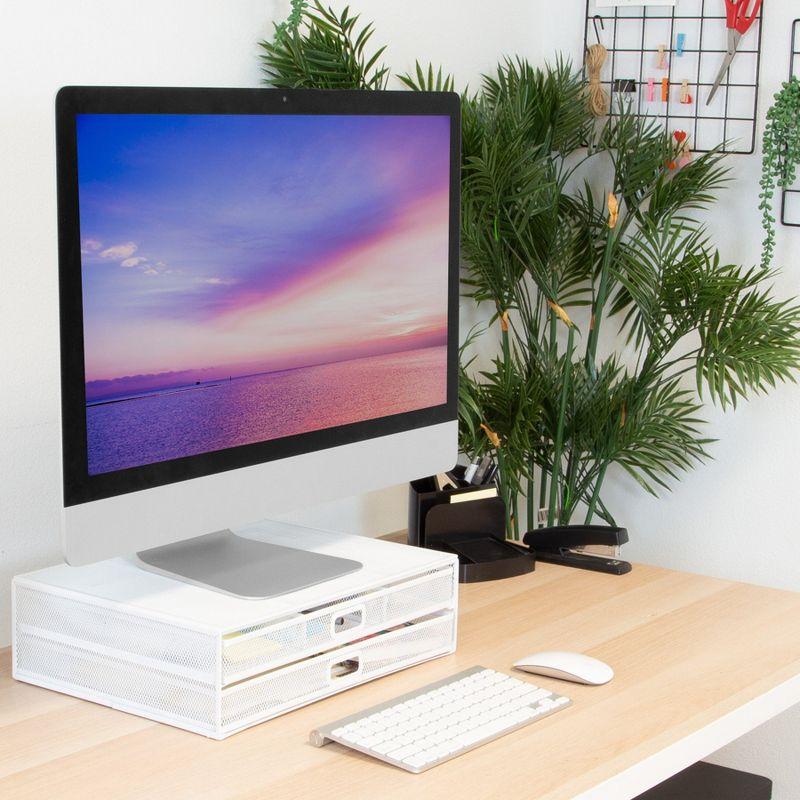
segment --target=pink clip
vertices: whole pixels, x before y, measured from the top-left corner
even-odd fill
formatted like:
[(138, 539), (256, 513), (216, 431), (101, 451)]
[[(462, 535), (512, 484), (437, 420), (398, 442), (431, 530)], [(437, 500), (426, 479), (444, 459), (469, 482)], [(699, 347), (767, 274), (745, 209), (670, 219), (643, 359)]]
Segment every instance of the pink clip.
[(682, 167), (691, 162), (692, 155), (687, 134), (684, 130), (677, 130), (673, 132), (673, 136), (678, 144), (677, 163), (673, 161), (668, 164), (669, 169), (674, 169), (677, 167)]
[(655, 98), (655, 89), (654, 78), (650, 77), (648, 81), (648, 102), (653, 102)]

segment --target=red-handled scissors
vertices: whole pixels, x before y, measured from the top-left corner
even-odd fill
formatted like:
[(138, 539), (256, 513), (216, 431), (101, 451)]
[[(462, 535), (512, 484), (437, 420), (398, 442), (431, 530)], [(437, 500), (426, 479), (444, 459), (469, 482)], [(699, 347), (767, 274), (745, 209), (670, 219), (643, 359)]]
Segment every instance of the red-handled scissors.
[[(710, 104), (714, 96), (730, 66), (736, 54), (741, 38), (749, 29), (758, 15), (762, 4), (762, 0), (725, 0), (726, 10), (726, 26), (728, 30), (728, 38), (727, 51), (721, 67), (709, 94), (706, 105)], [(748, 13), (748, 8), (752, 2), (752, 7)]]

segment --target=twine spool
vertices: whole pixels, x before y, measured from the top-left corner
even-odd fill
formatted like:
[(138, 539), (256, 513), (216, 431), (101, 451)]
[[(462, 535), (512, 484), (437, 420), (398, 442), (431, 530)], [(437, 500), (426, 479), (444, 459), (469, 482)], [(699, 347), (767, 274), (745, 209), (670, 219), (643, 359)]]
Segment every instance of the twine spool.
[(601, 117), (607, 115), (609, 103), (609, 95), (601, 83), (601, 71), (607, 56), (607, 50), (601, 43), (594, 43), (587, 48), (586, 63), (589, 80), (587, 99), (588, 110), (594, 117)]

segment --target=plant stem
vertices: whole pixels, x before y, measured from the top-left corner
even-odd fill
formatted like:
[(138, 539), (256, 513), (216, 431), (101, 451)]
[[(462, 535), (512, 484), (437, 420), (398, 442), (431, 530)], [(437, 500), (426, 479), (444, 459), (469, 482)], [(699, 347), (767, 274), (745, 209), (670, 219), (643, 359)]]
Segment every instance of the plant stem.
[(553, 451), (553, 461), (548, 512), (548, 526), (553, 526), (555, 519), (555, 512), (558, 495), (558, 487), (560, 472), (560, 465), (563, 443), (564, 424), (572, 370), (572, 356), (574, 341), (574, 326), (569, 326), (567, 347), (564, 359), (564, 373), (559, 408), (559, 413)]
[(576, 491), (577, 475), (580, 460), (579, 456), (575, 454), (574, 443), (571, 443), (566, 474), (566, 483), (564, 487), (560, 514), (559, 519), (560, 524), (564, 525), (569, 524), (578, 496)]
[(527, 513), (527, 531), (533, 530), (536, 526), (535, 519), (535, 493), (534, 470), (534, 460), (532, 456), (529, 459), (529, 475), (527, 483), (526, 497)]
[(505, 538), (511, 537), (512, 533), (511, 501), (510, 494), (508, 490), (508, 482), (505, 470), (504, 460), (502, 450), (498, 448), (497, 453), (498, 470), (500, 477), (500, 489), (501, 495), (504, 501), (505, 511)]
[(555, 357), (557, 349), (557, 317), (554, 311), (550, 310), (549, 333), (549, 349), (551, 358)]
[(564, 517), (568, 509), (569, 498), (570, 494), (570, 478), (573, 468), (573, 451), (570, 450), (567, 460), (567, 467), (565, 473), (565, 478), (561, 490), (561, 496), (558, 517), (558, 524), (561, 525), (565, 524)]
[(509, 333), (507, 328), (503, 327), (501, 334), (502, 347), (504, 367), (508, 369), (510, 358), (510, 350)]
[(608, 510), (602, 500), (598, 498), (597, 504), (598, 512), (609, 525), (616, 526), (616, 521), (612, 514)]
[[(548, 483), (552, 477), (553, 484), (557, 484), (557, 480), (555, 477), (555, 460), (553, 463), (554, 467), (552, 471), (542, 466), (542, 471), (540, 491), (540, 508), (545, 508), (548, 494)], [(557, 350), (557, 316), (551, 308), (549, 315), (548, 345), (550, 358), (554, 360)], [(548, 525), (552, 525), (550, 510), (554, 504), (551, 502), (547, 503), (548, 509)]]
[(608, 464), (607, 462), (603, 462), (599, 470), (591, 498), (588, 506), (584, 524), (589, 525), (594, 514), (599, 498), (600, 490), (603, 483)]
[[(548, 491), (548, 480), (549, 472), (547, 468), (543, 466), (541, 469), (539, 498), (539, 508), (543, 510), (546, 506)], [(538, 516), (537, 518), (535, 527), (539, 527)]]
[(597, 296), (593, 305), (589, 334), (587, 344), (585, 365), (590, 375), (594, 380), (597, 373), (595, 360), (603, 309), (607, 298), (611, 257), (613, 252), (615, 239), (613, 230), (609, 229), (604, 250)]

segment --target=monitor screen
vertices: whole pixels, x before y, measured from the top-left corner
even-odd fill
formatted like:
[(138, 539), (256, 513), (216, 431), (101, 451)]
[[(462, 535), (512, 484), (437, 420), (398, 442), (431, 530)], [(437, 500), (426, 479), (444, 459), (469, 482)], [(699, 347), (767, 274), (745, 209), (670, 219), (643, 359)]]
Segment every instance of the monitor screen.
[(432, 114), (255, 114), (81, 113), (75, 115), (87, 470), (90, 476), (172, 461), (442, 406), (448, 398), (448, 263), (450, 248), (451, 116)]

